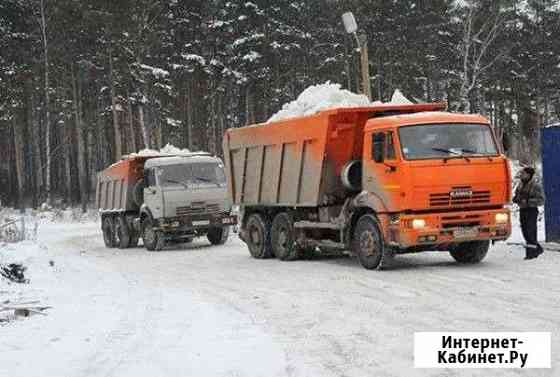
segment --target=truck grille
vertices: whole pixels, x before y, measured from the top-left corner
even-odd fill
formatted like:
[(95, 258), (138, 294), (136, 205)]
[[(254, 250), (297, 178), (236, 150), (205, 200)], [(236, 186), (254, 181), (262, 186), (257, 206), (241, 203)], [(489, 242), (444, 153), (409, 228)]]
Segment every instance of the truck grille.
[(177, 207), (176, 212), (176, 216), (182, 216), (199, 215), (211, 213), (217, 213), (221, 211), (220, 204), (201, 204), (193, 203), (193, 205), (189, 206)]
[[(491, 195), (490, 191), (467, 191), (471, 194), (467, 195), (455, 196), (452, 195), (453, 191), (446, 193), (440, 193), (430, 194), (430, 206), (433, 207), (464, 206), (473, 205), (480, 205), (489, 204), (491, 201)], [(462, 192), (466, 192), (467, 188), (460, 188)]]
[(462, 214), (464, 215), (444, 216), (441, 218), (441, 222), (442, 228), (447, 229), (454, 228), (469, 227), (480, 226), (483, 216), (479, 214)]

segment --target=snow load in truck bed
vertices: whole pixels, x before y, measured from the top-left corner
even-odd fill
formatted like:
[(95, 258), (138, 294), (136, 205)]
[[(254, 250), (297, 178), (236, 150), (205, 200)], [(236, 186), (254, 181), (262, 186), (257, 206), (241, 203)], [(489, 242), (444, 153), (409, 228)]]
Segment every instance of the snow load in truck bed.
[(124, 157), (126, 158), (141, 157), (154, 157), (177, 156), (186, 156), (207, 155), (210, 153), (201, 151), (192, 152), (188, 149), (184, 149), (178, 148), (170, 144), (168, 144), (159, 150), (149, 149), (143, 149), (136, 153), (132, 153)]
[[(297, 99), (284, 105), (281, 110), (271, 117), (266, 123), (270, 123), (286, 119), (316, 114), (321, 111), (334, 108), (345, 108), (360, 107), (377, 106), (386, 104), (380, 101), (370, 102), (366, 96), (361, 94), (357, 94), (341, 88), (340, 84), (328, 83), (311, 86), (306, 89), (299, 95)], [(397, 89), (394, 93), (390, 102), (386, 103), (391, 105), (402, 104), (412, 104), (412, 102), (405, 98), (403, 94)]]

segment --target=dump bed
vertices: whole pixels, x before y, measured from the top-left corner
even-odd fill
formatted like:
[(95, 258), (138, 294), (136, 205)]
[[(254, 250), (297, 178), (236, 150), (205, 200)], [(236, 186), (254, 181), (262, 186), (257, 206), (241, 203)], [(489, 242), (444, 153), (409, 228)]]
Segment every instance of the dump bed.
[(369, 118), (385, 114), (406, 113), (444, 109), (446, 104), (423, 104), (421, 105), (387, 105), (359, 108), (341, 108), (321, 112), (315, 115), (276, 122), (228, 130), (224, 138), (224, 154), (231, 198), (235, 204), (278, 206), (308, 206), (312, 207), (340, 202), (347, 195), (339, 177), (344, 166), (351, 160), (361, 160), (363, 145), (363, 128)]
[[(97, 208), (101, 211), (129, 211), (138, 210), (140, 205), (134, 198), (135, 194), (135, 188), (138, 192), (142, 187), (135, 187), (137, 183), (143, 179), (144, 175), (144, 164), (147, 159), (152, 157), (142, 156), (138, 156), (119, 161), (106, 169), (98, 173), (96, 193), (96, 202)], [(142, 193), (138, 193), (137, 196)]]

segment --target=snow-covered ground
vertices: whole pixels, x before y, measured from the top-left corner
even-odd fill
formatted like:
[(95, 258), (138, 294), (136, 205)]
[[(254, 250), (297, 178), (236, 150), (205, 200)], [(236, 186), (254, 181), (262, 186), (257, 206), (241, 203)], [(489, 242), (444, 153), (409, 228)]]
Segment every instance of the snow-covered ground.
[[(290, 262), (251, 259), (244, 245), (234, 235), (223, 247), (212, 247), (202, 239), (191, 245), (175, 245), (159, 253), (150, 253), (141, 248), (124, 250), (104, 249), (98, 223), (43, 222), (39, 227), (38, 241), (0, 246), (0, 261), (21, 260), (28, 266), (29, 285), (10, 284), (0, 278), (0, 302), (39, 300), (41, 305), (52, 306), (45, 315), (16, 320), (0, 326), (0, 376), (328, 376), (554, 376), (560, 374), (560, 252), (547, 252), (535, 260), (523, 261), (523, 248), (497, 243), (481, 265), (458, 266), (445, 252), (398, 256), (389, 271), (366, 271), (355, 260), (347, 257)], [(448, 331), (552, 331), (552, 370), (413, 370), (413, 333), (419, 331)], [(517, 226), (512, 241), (522, 241)]]

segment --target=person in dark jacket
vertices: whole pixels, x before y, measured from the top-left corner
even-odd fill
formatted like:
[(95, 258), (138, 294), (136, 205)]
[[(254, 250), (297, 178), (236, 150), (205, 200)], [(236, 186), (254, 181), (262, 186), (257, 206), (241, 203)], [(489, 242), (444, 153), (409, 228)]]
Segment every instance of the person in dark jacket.
[(524, 167), (520, 174), (521, 183), (516, 188), (513, 200), (520, 208), (520, 221), (523, 236), (526, 242), (526, 255), (525, 259), (533, 259), (538, 257), (544, 251), (537, 240), (537, 229), (538, 207), (544, 204), (544, 195), (542, 187), (534, 178), (535, 170), (530, 167)]

